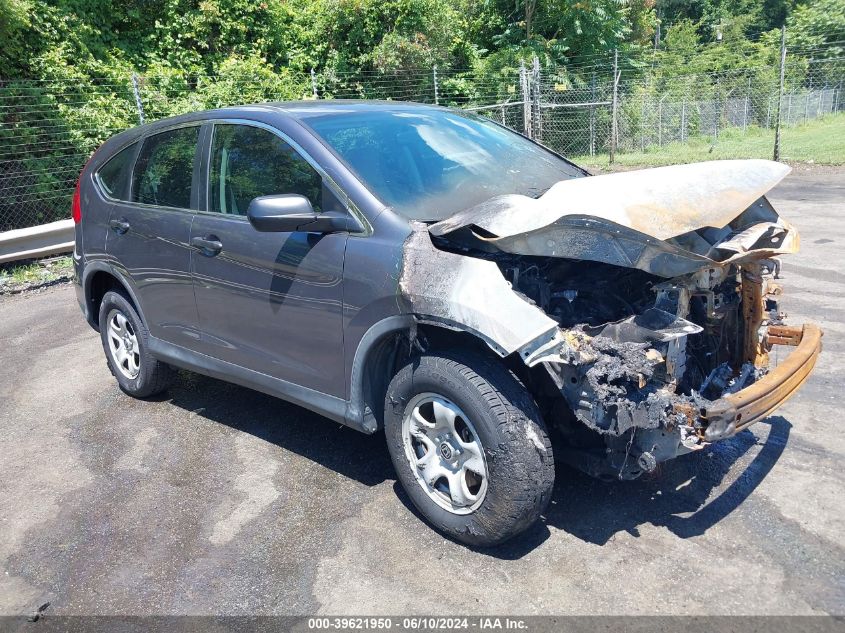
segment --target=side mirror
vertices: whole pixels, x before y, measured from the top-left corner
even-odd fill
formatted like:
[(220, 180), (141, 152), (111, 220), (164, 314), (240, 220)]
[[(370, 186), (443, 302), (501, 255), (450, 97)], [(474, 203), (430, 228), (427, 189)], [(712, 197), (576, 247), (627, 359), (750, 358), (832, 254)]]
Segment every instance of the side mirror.
[(281, 194), (275, 195), (258, 197), (252, 200), (247, 211), (247, 216), (250, 222), (255, 229), (262, 232), (306, 232), (329, 233), (349, 230), (348, 217), (344, 214), (330, 212), (322, 213), (316, 213), (307, 197), (296, 194)]

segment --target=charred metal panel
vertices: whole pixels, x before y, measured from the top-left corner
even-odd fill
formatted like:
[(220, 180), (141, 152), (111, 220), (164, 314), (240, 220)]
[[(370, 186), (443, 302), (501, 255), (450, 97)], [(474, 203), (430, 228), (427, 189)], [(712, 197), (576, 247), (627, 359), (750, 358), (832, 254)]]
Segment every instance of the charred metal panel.
[(403, 297), (410, 305), (409, 311), (421, 318), (472, 332), (479, 336), (501, 355), (510, 354), (533, 340), (546, 334), (550, 339), (557, 330), (557, 323), (537, 307), (513, 291), (497, 266), (493, 262), (435, 249), (425, 225), (417, 225), (405, 243), (400, 288)]
[(433, 234), (442, 235), (463, 226), (474, 225), (497, 237), (506, 237), (539, 229), (552, 224), (564, 216), (591, 216), (664, 240), (706, 227), (721, 227), (727, 225), (785, 177), (791, 171), (788, 166), (768, 160), (728, 160), (662, 167), (559, 181), (543, 195), (535, 199), (519, 195), (501, 196), (471, 208), (433, 226)]
[(559, 182), (537, 200), (519, 195), (499, 196), (429, 227), (434, 236), (468, 232), (479, 243), (507, 253), (588, 260), (635, 268), (668, 278), (691, 273), (704, 267), (738, 263), (797, 251), (798, 235), (788, 223), (781, 219), (763, 195), (789, 172), (789, 167), (769, 161), (720, 161), (642, 170)]

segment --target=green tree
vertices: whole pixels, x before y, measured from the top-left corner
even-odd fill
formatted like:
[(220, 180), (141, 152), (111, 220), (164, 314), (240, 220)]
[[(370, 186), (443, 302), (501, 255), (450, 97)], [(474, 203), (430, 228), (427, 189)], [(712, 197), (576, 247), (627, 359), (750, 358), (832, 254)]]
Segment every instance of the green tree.
[(12, 76), (21, 69), (21, 62), (25, 57), (27, 50), (25, 34), (27, 30), (31, 25), (29, 16), (32, 6), (28, 0), (0, 0), (0, 40), (3, 44), (0, 48), (0, 78)]
[(788, 42), (790, 47), (801, 49), (814, 48), (819, 49), (813, 56), (825, 58), (841, 58), (845, 53), (845, 47), (842, 43), (845, 39), (845, 3), (841, 0), (816, 0), (805, 5), (798, 6), (787, 20)]
[(571, 2), (567, 0), (520, 0), (514, 5), (511, 1), (499, 0), (493, 5), (506, 23), (504, 30), (492, 39), (497, 48), (516, 47), (534, 51), (545, 56), (552, 61), (560, 62), (570, 59), (592, 56), (631, 44), (641, 44), (650, 39), (655, 20), (652, 0), (594, 0), (590, 2)]

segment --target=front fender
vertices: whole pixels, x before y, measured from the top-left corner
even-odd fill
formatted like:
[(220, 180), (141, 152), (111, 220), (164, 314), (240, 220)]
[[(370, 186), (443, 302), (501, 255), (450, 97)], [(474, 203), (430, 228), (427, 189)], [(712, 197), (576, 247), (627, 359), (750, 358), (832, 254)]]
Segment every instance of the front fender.
[(436, 249), (425, 226), (417, 226), (405, 243), (400, 288), (402, 298), (408, 305), (408, 311), (417, 315), (421, 319), (456, 329), (465, 330), (481, 338), (500, 356), (507, 356), (539, 338), (552, 337), (558, 328), (558, 324), (535, 305), (514, 291), (494, 262)]

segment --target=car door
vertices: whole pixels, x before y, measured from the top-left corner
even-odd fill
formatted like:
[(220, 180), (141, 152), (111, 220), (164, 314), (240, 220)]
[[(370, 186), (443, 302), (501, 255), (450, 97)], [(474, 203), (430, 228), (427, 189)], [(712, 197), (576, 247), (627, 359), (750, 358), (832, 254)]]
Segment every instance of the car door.
[(124, 269), (131, 280), (151, 335), (176, 344), (192, 347), (198, 336), (196, 308), (190, 274), (191, 251), (189, 245), (190, 227), (197, 204), (195, 181), (200, 125), (194, 124), (157, 132), (143, 139), (132, 172), (127, 199), (116, 201), (111, 211), (106, 249), (110, 259)]
[(250, 202), (258, 196), (290, 193), (307, 196), (316, 211), (342, 210), (340, 203), (316, 169), (280, 133), (261, 126), (236, 123), (215, 123), (209, 141), (206, 210), (197, 214), (190, 234), (194, 249), (192, 272), (204, 354), (334, 396), (344, 396), (342, 321), (342, 272), (347, 233), (258, 232), (245, 215)]

